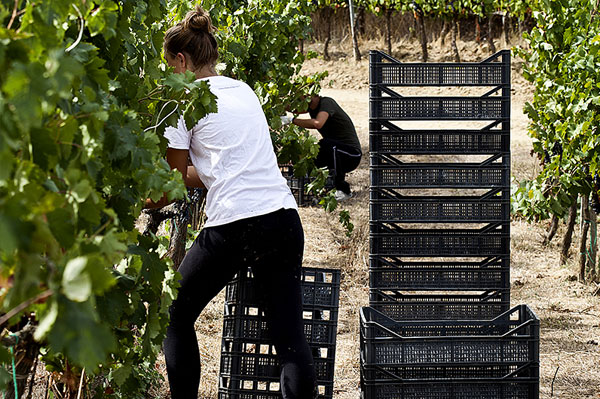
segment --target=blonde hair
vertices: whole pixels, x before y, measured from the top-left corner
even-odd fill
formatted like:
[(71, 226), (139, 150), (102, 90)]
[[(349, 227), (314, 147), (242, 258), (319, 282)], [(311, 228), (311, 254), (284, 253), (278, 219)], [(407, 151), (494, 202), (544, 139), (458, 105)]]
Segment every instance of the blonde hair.
[(163, 48), (166, 54), (168, 53), (171, 57), (175, 57), (179, 53), (189, 56), (191, 62), (196, 69), (199, 69), (206, 65), (214, 66), (218, 58), (218, 45), (216, 40), (212, 33), (215, 29), (212, 24), (210, 17), (206, 11), (197, 5), (194, 10), (188, 12), (183, 20), (167, 30), (164, 37)]

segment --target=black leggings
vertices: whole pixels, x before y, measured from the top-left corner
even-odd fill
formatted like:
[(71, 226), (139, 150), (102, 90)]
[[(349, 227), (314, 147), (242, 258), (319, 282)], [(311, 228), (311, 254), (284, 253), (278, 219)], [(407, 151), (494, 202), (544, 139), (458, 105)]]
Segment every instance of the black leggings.
[(347, 194), (351, 193), (350, 185), (345, 180), (345, 174), (356, 169), (359, 165), (362, 155), (360, 150), (336, 140), (324, 138), (319, 141), (320, 150), (315, 160), (316, 167), (327, 167), (333, 173), (334, 177), (335, 188)]
[(177, 298), (170, 309), (170, 320), (164, 345), (164, 350), (172, 399), (196, 399), (200, 380), (200, 359), (194, 324), (200, 313), (212, 298), (217, 295), (236, 273), (251, 266), (255, 281), (263, 298), (270, 335), (282, 366), (281, 379), (281, 390), (284, 398), (312, 398), (316, 379), (312, 355), (303, 330), (300, 276), (304, 242), (304, 234), (297, 210), (280, 210), (266, 215), (245, 219), (227, 224), (203, 229), (186, 255), (179, 268), (182, 278)]

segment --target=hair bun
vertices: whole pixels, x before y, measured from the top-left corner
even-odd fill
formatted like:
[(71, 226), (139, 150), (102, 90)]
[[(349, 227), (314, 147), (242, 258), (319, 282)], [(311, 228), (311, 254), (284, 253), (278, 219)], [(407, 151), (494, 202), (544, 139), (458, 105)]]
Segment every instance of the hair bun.
[(183, 22), (183, 27), (192, 31), (197, 32), (211, 33), (214, 29), (209, 15), (201, 6), (197, 5), (194, 10), (188, 12)]

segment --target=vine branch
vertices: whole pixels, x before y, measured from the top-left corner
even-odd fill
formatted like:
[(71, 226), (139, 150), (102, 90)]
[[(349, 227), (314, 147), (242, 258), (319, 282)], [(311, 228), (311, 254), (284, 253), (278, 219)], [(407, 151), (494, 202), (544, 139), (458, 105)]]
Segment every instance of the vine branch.
[(76, 10), (79, 17), (81, 23), (80, 30), (78, 36), (78, 37), (74, 43), (65, 50), (67, 53), (74, 49), (80, 42), (81, 41), (85, 25), (85, 21), (83, 17), (83, 16), (78, 8), (75, 4), (72, 4), (73, 8)]
[(51, 289), (47, 289), (49, 290), (44, 291), (36, 296), (25, 301), (18, 305), (14, 308), (5, 314), (0, 317), (0, 327), (5, 324), (8, 320), (17, 314), (25, 309), (32, 304), (39, 301), (46, 299), (51, 296), (55, 292)]
[(20, 2), (20, 0), (15, 0), (13, 9), (12, 13), (11, 18), (7, 26), (7, 29), (11, 29), (12, 25), (18, 14), (19, 14), (17, 10), (18, 10)]

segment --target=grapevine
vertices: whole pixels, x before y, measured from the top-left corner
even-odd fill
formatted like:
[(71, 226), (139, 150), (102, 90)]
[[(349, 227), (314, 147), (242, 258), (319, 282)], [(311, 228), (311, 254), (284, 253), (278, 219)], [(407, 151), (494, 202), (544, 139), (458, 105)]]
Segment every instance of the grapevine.
[[(215, 100), (206, 82), (196, 82), (193, 75), (171, 74), (161, 57), (163, 32), (193, 4), (179, 0), (126, 2), (110, 1), (63, 1), (16, 2), (0, 1), (0, 65), (3, 71), (0, 82), (0, 327), (4, 330), (0, 354), (0, 363), (10, 367), (11, 355), (8, 333), (24, 336), (34, 325), (34, 336), (19, 341), (16, 352), (38, 341), (43, 363), (58, 379), (82, 381), (96, 397), (145, 397), (157, 377), (154, 366), (168, 323), (168, 307), (175, 295), (177, 275), (167, 258), (161, 258), (158, 238), (139, 234), (134, 225), (146, 198), (159, 199), (165, 191), (171, 199), (187, 197), (180, 174), (172, 172), (163, 158), (167, 143), (161, 133), (182, 115), (190, 123), (215, 110)], [(214, 2), (207, 5), (219, 30), (224, 74), (246, 81), (257, 92), (273, 129), (281, 130), (279, 116), (285, 112), (285, 104), (300, 105), (300, 93), (309, 86), (317, 87), (322, 76), (297, 78), (303, 59), (289, 38), (307, 36), (310, 6), (307, 2), (294, 3), (271, 1), (250, 4)], [(309, 172), (315, 153), (316, 141), (298, 130), (288, 129), (275, 136), (277, 149)], [(0, 387), (6, 388), (11, 380), (8, 368), (0, 368)], [(296, 151), (284, 149), (297, 144)], [(64, 386), (72, 393), (76, 386)]]
[[(591, 195), (593, 204), (598, 203), (596, 182), (600, 172), (598, 161), (600, 150), (597, 128), (599, 122), (600, 84), (597, 72), (600, 61), (600, 24), (597, 17), (597, 6), (594, 2), (579, 0), (563, 0), (554, 2), (536, 1), (530, 3), (537, 26), (524, 36), (532, 50), (519, 49), (519, 54), (525, 59), (524, 76), (536, 85), (533, 102), (526, 104), (525, 111), (530, 118), (529, 133), (533, 140), (533, 153), (537, 155), (541, 162), (542, 169), (535, 179), (522, 181), (515, 190), (513, 207), (515, 212), (529, 220), (544, 220), (552, 217), (563, 218), (576, 207), (579, 196), (584, 201), (582, 218), (590, 220), (587, 209), (587, 198)], [(593, 270), (589, 270), (592, 276), (597, 273)]]

